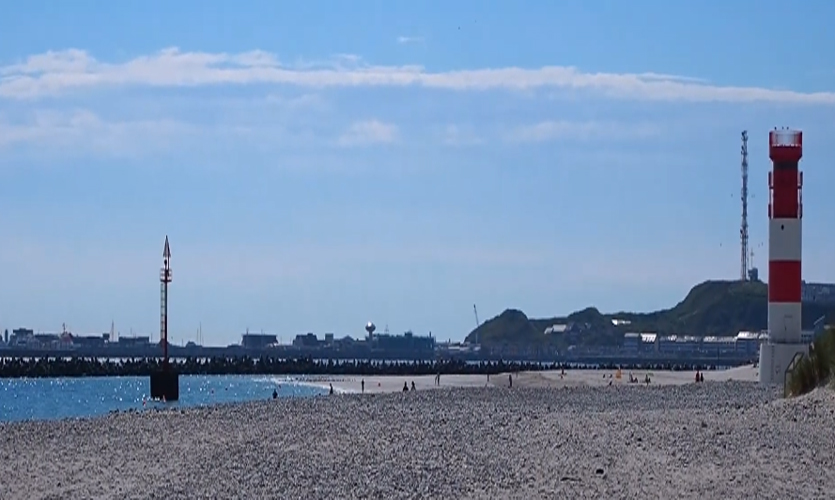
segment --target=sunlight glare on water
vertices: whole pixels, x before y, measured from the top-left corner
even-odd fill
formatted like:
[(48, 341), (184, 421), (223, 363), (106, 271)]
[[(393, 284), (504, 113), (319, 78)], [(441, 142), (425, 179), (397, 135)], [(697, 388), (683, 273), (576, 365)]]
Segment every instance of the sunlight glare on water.
[(116, 410), (140, 409), (163, 405), (185, 407), (258, 400), (271, 398), (274, 389), (280, 397), (306, 397), (327, 393), (324, 389), (299, 385), (286, 377), (254, 376), (180, 376), (180, 400), (175, 403), (164, 403), (149, 401), (149, 377), (36, 378), (22, 379), (0, 379), (0, 421), (41, 420), (97, 416)]

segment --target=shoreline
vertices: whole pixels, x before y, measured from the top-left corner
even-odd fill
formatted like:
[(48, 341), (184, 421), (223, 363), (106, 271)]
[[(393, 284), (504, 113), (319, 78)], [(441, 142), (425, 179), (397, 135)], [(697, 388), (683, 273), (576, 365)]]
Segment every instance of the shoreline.
[[(184, 409), (195, 406), (208, 407), (243, 404), (247, 401), (271, 400), (273, 389), (278, 389), (279, 399), (303, 397), (327, 397), (332, 384), (335, 396), (363, 393), (362, 381), (365, 381), (365, 394), (403, 393), (404, 383), (411, 392), (412, 382), (417, 392), (454, 389), (478, 390), (483, 389), (507, 389), (510, 385), (509, 376), (513, 378), (513, 389), (542, 388), (603, 387), (644, 387), (644, 383), (632, 384), (626, 382), (631, 375), (641, 381), (647, 374), (651, 378), (650, 387), (694, 384), (695, 372), (628, 372), (622, 371), (620, 380), (616, 376), (616, 370), (578, 370), (505, 373), (490, 376), (482, 375), (441, 375), (440, 384), (436, 384), (435, 375), (399, 376), (376, 375), (366, 376), (327, 375), (285, 376), (249, 376), (261, 385), (260, 394), (235, 395), (218, 392), (218, 398), (205, 396), (202, 401), (190, 400), (164, 404), (136, 396), (137, 400), (114, 398), (110, 405), (97, 403), (98, 393), (90, 393), (91, 410), (78, 409), (68, 410), (66, 415), (46, 414), (41, 403), (37, 409), (28, 410), (24, 399), (19, 404), (20, 408), (10, 407), (11, 416), (3, 422), (95, 419), (113, 413), (140, 412), (162, 408)], [(706, 383), (734, 380), (749, 382), (756, 386), (757, 370), (752, 366), (704, 373)], [(196, 389), (198, 394), (227, 390), (226, 384), (216, 385), (201, 383)], [(131, 383), (128, 388), (135, 391), (137, 384)], [(112, 397), (112, 392), (108, 392), (101, 397)], [(250, 390), (245, 382), (241, 387), (245, 390)], [(47, 404), (60, 404), (60, 398), (56, 402)]]
[[(297, 377), (293, 383), (328, 390), (331, 383), (336, 394), (358, 394), (363, 392), (362, 381), (365, 380), (365, 392), (375, 394), (383, 393), (402, 392), (404, 382), (410, 390), (413, 381), (417, 391), (451, 388), (509, 387), (512, 375), (514, 388), (551, 388), (585, 386), (591, 387), (643, 385), (644, 377), (649, 376), (651, 385), (680, 385), (695, 383), (695, 371), (638, 370), (632, 371), (621, 370), (621, 378), (617, 379), (617, 370), (585, 369), (555, 370), (510, 373), (506, 372), (488, 376), (484, 375), (441, 375), (439, 385), (435, 385), (435, 375), (376, 375), (362, 376), (322, 375)], [(735, 368), (702, 372), (706, 382), (717, 382), (734, 381), (756, 383), (758, 379), (758, 370), (752, 364)], [(636, 385), (628, 382), (630, 374), (640, 380)]]

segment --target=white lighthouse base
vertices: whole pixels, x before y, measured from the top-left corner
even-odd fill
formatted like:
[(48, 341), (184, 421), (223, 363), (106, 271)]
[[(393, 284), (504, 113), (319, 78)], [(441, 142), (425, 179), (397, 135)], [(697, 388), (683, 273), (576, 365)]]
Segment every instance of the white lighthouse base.
[(769, 341), (761, 344), (760, 348), (759, 367), (759, 381), (761, 384), (776, 385), (783, 385), (785, 382), (788, 368), (797, 354), (808, 354), (808, 344), (802, 343), (773, 343)]

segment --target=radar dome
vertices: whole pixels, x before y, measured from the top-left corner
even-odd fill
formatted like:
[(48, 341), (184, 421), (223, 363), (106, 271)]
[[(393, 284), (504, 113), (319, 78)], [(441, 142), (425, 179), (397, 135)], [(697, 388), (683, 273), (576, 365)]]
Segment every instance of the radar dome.
[(366, 326), (365, 325), (365, 330), (370, 334), (374, 334), (372, 333), (376, 330), (376, 326), (372, 323), (374, 322), (368, 322)]

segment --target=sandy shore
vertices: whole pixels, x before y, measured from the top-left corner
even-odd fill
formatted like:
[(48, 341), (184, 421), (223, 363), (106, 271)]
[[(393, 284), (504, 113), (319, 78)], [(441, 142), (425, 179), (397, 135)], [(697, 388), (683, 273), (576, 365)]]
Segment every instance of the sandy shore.
[[(332, 383), (335, 393), (362, 393), (363, 389), (367, 393), (381, 393), (402, 392), (405, 383), (408, 388), (414, 382), (416, 390), (447, 388), (504, 387), (510, 386), (509, 376), (513, 377), (513, 386), (521, 388), (552, 388), (586, 386), (628, 385), (629, 375), (643, 381), (648, 374), (652, 385), (678, 385), (694, 383), (696, 371), (621, 371), (621, 378), (616, 378), (616, 370), (566, 370), (565, 372), (559, 371), (525, 372), (509, 374), (505, 373), (490, 376), (482, 375), (443, 375), (440, 379), (440, 385), (436, 385), (434, 375), (414, 376), (382, 376), (316, 377), (302, 383), (327, 389)], [(705, 381), (726, 381), (730, 380), (752, 382), (756, 382), (758, 378), (758, 371), (753, 365), (719, 371), (704, 371)]]
[(741, 382), (709, 382), (702, 384), (544, 388), (496, 387), (416, 391), (405, 394), (339, 395), (182, 410), (165, 410), (113, 415), (91, 420), (0, 424), (0, 458), (3, 464), (0, 499), (262, 498), (313, 499), (372, 498), (463, 498), (496, 499), (578, 498), (704, 499), (828, 498), (835, 489), (835, 393), (825, 389), (795, 400), (776, 400), (776, 391)]

